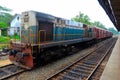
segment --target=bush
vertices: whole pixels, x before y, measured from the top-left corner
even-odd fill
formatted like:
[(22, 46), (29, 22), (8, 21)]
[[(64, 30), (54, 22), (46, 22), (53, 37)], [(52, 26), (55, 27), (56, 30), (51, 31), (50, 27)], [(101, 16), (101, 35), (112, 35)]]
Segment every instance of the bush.
[(0, 50), (1, 50), (6, 47), (9, 47), (9, 44), (0, 44)]
[(20, 40), (20, 36), (16, 35), (17, 36), (6, 36), (8, 37), (4, 36), (0, 36), (0, 43), (9, 43), (11, 39), (15, 39), (19, 41)]
[(9, 37), (0, 36), (0, 43), (7, 43), (11, 40), (10, 39)]
[(20, 36), (16, 35), (17, 36), (6, 36), (8, 37), (4, 36), (0, 36), (0, 51), (3, 47), (4, 48), (9, 46), (9, 41), (10, 43), (11, 39), (16, 39), (18, 42), (20, 40)]
[(9, 36), (10, 39), (15, 39), (20, 40), (20, 36), (18, 35), (14, 36)]

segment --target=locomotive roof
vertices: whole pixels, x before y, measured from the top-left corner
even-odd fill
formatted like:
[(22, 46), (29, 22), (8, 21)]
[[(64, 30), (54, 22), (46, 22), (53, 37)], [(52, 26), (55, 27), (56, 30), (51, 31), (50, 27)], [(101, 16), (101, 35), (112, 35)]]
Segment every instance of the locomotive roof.
[(53, 22), (54, 24), (55, 20), (55, 19), (60, 20), (64, 20), (65, 21), (67, 25), (71, 25), (75, 26), (83, 24), (83, 23), (70, 20), (69, 20), (62, 18), (58, 17), (48, 14), (41, 12), (31, 10), (29, 11), (25, 11), (28, 12), (33, 12), (36, 16), (37, 19), (41, 21), (44, 21)]
[[(38, 20), (41, 20), (41, 21), (53, 22), (54, 23), (55, 22), (55, 19), (65, 20), (66, 21), (66, 24), (69, 24), (69, 25), (75, 25), (76, 26), (77, 25), (83, 24), (86, 25), (86, 24), (80, 22), (72, 21), (72, 20), (68, 20), (63, 18), (60, 18), (60, 17), (55, 17), (55, 16), (41, 12), (31, 10), (26, 12), (34, 12), (35, 13)], [(105, 30), (105, 31), (108, 31), (108, 30), (102, 29), (103, 28), (95, 27), (94, 25), (93, 27), (98, 28), (98, 29)], [(92, 27), (92, 26), (89, 26), (89, 27)], [(87, 25), (88, 26), (88, 25)]]
[[(53, 15), (41, 12), (30, 10), (30, 12), (32, 12), (36, 13), (37, 16), (39, 17), (39, 16), (51, 18), (53, 19), (54, 18), (55, 19), (56, 18), (64, 20), (66, 20), (66, 19), (54, 16)], [(28, 12), (29, 12), (29, 11), (28, 10)]]

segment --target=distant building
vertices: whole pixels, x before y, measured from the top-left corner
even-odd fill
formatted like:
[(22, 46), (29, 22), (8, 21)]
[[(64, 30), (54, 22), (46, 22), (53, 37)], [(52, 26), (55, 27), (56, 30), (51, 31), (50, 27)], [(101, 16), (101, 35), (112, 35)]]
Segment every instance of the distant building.
[(11, 21), (10, 24), (10, 28), (8, 32), (8, 35), (12, 35), (16, 34), (20, 35), (21, 23), (21, 15), (19, 14), (15, 14), (15, 15)]

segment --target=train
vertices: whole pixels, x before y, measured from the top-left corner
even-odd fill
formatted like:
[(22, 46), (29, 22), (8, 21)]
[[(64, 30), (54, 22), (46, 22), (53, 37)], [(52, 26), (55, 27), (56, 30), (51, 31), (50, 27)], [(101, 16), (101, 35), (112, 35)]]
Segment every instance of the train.
[(67, 54), (67, 51), (72, 51), (76, 44), (78, 47), (79, 45), (78, 43), (86, 42), (90, 42), (90, 41), (94, 42), (112, 37), (112, 32), (99, 28), (94, 26), (90, 26), (83, 23), (77, 22), (71, 20), (63, 19), (65, 18), (56, 17), (52, 15), (40, 12), (34, 11), (30, 10), (32, 11), (28, 11), (22, 12), (21, 23), (21, 35), (20, 33), (21, 38), (20, 42), (10, 42), (10, 47), (8, 52), (9, 56), (9, 60), (14, 64), (23, 68), (27, 69), (31, 69), (35, 67), (35, 65), (42, 63), (45, 60), (49, 60), (50, 56), (54, 56), (54, 58), (63, 54), (61, 53)]

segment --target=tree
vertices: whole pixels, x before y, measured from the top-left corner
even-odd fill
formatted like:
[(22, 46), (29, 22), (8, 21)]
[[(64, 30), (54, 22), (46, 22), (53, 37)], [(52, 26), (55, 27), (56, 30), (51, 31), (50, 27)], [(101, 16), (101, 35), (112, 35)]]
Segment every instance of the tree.
[(71, 19), (77, 22), (81, 22), (84, 23), (88, 25), (92, 25), (91, 24), (89, 16), (82, 13), (79, 13), (79, 15), (75, 15), (77, 16)]
[(0, 11), (12, 11), (12, 10), (5, 7), (0, 6)]
[(107, 29), (103, 24), (98, 21), (94, 21), (92, 25), (98, 27), (102, 28), (107, 30)]
[(9, 25), (9, 23), (13, 16), (8, 12), (11, 12), (12, 10), (5, 7), (0, 6), (0, 28), (7, 28)]
[(73, 18), (71, 19), (77, 22), (81, 22), (86, 24), (89, 25), (90, 25), (102, 28), (107, 30), (107, 29), (103, 24), (98, 21), (91, 22), (89, 16), (82, 13), (79, 13), (79, 15), (77, 15)]

